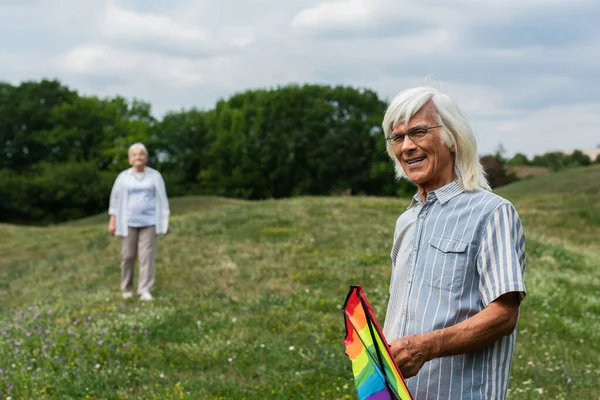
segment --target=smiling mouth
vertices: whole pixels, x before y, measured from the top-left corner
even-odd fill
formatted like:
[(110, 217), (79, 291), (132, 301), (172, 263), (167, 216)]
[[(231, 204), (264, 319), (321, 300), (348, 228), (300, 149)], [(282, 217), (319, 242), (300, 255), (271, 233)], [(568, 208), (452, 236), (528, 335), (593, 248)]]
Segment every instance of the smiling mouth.
[(410, 165), (412, 165), (420, 162), (424, 160), (427, 157), (419, 157), (421, 158), (417, 158), (409, 160), (405, 160), (406, 163)]

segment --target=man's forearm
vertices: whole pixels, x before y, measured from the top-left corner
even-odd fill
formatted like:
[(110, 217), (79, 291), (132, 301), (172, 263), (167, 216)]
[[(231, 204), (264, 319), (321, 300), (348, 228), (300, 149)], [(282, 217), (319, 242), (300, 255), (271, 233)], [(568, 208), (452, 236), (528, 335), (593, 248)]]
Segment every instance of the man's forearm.
[(508, 293), (489, 305), (485, 309), (468, 319), (451, 327), (426, 333), (426, 340), (429, 344), (430, 352), (428, 359), (475, 352), (511, 333), (515, 327), (518, 315), (518, 293)]

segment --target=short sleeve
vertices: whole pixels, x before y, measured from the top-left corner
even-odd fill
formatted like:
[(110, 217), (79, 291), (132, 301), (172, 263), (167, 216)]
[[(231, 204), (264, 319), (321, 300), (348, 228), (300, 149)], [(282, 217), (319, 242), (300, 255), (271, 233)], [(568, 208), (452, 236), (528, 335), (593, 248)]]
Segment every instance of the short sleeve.
[(499, 206), (490, 217), (484, 229), (477, 258), (477, 268), (479, 275), (479, 286), (483, 303), (485, 307), (502, 295), (511, 292), (518, 292), (520, 302), (526, 295), (526, 289), (524, 281), (525, 257), (525, 238), (522, 224), (519, 216), (513, 205), (507, 202)]

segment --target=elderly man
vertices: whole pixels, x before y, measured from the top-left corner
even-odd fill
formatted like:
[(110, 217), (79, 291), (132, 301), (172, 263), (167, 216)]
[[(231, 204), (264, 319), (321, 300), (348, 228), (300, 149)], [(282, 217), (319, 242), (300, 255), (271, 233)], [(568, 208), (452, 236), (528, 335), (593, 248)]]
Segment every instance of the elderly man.
[(397, 176), (411, 180), (419, 188), (408, 208), (397, 220), (392, 251), (392, 271), (389, 302), (383, 330), (414, 399), (505, 399), (514, 349), (519, 306), (526, 293), (523, 277), (525, 262), (525, 241), (522, 225), (516, 210), (510, 202), (492, 193), (478, 159), (475, 139), (469, 126), (456, 104), (449, 97), (430, 88), (415, 88), (401, 92), (391, 101), (383, 121), (388, 153), (394, 162)]

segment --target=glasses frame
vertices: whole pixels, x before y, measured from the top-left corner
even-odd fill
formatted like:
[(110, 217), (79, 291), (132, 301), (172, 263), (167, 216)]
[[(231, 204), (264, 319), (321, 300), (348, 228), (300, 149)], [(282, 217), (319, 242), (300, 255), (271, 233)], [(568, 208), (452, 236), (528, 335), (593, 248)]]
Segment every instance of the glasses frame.
[[(385, 140), (397, 145), (402, 144), (407, 136), (415, 143), (424, 137), (432, 130), (436, 128), (440, 128), (444, 126), (440, 125), (437, 126), (425, 127), (418, 126), (410, 129), (406, 132), (402, 132), (392, 133), (392, 135), (386, 138)], [(420, 134), (420, 131), (423, 130), (426, 132), (421, 136), (416, 138), (411, 135), (415, 134), (418, 130)], [(413, 131), (411, 134), (411, 129)]]

